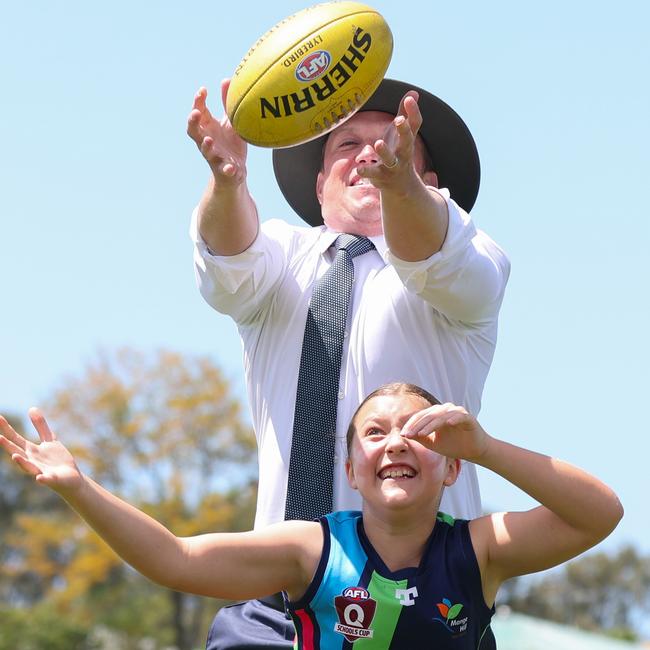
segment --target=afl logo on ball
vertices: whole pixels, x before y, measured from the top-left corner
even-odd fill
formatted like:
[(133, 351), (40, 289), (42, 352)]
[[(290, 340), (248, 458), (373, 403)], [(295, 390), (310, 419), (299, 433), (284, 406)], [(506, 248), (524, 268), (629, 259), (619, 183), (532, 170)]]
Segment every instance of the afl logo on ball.
[(330, 66), (331, 60), (330, 52), (321, 50), (312, 53), (306, 57), (297, 65), (295, 73), (297, 80), (304, 82), (310, 82), (324, 74)]

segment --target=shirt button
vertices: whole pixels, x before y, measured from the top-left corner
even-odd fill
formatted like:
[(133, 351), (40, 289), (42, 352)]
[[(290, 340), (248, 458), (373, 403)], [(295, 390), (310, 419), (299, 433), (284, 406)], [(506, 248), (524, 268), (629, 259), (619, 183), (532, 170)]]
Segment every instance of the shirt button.
[(340, 400), (344, 399), (345, 395), (344, 391), (343, 390), (339, 390), (338, 395), (338, 399)]

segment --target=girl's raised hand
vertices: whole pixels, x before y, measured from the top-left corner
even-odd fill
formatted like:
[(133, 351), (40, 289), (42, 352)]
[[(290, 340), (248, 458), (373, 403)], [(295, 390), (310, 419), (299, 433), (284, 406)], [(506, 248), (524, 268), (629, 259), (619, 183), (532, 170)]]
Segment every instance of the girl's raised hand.
[(451, 458), (458, 458), (477, 462), (485, 451), (489, 443), (489, 437), (479, 424), (476, 419), (463, 408), (450, 403), (446, 403), (429, 407), (412, 415), (402, 428), (402, 433), (404, 437), (417, 440), (433, 451)]
[(62, 443), (58, 441), (41, 412), (37, 408), (33, 408), (28, 411), (30, 419), (39, 435), (40, 443), (32, 443), (21, 436), (12, 428), (4, 417), (0, 416), (0, 445), (23, 472), (34, 476), (37, 482), (46, 485), (56, 491), (63, 492), (73, 490), (79, 487), (83, 481), (83, 477), (72, 455)]

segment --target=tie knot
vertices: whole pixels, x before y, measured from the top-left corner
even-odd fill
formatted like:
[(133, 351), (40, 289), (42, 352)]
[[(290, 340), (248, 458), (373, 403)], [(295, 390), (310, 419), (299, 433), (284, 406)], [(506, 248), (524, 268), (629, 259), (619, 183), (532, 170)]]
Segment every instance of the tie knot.
[(356, 235), (343, 234), (338, 236), (334, 243), (334, 246), (337, 251), (342, 250), (346, 250), (351, 258), (367, 253), (375, 247), (368, 238)]

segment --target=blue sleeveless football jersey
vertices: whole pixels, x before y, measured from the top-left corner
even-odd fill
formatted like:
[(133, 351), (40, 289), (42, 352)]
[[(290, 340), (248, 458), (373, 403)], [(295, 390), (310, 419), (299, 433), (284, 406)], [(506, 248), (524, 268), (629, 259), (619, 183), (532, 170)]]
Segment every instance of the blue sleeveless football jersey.
[(301, 600), (287, 603), (287, 608), (293, 619), (297, 632), (295, 648), (301, 650), (492, 650), (497, 647), (489, 624), (495, 608), (489, 608), (484, 602), (479, 568), (473, 549), (466, 520), (456, 520), (440, 512), (419, 566), (391, 573), (365, 536), (360, 511), (343, 511), (328, 515), (320, 520), (324, 530), (324, 546), (320, 562), (313, 580)]

